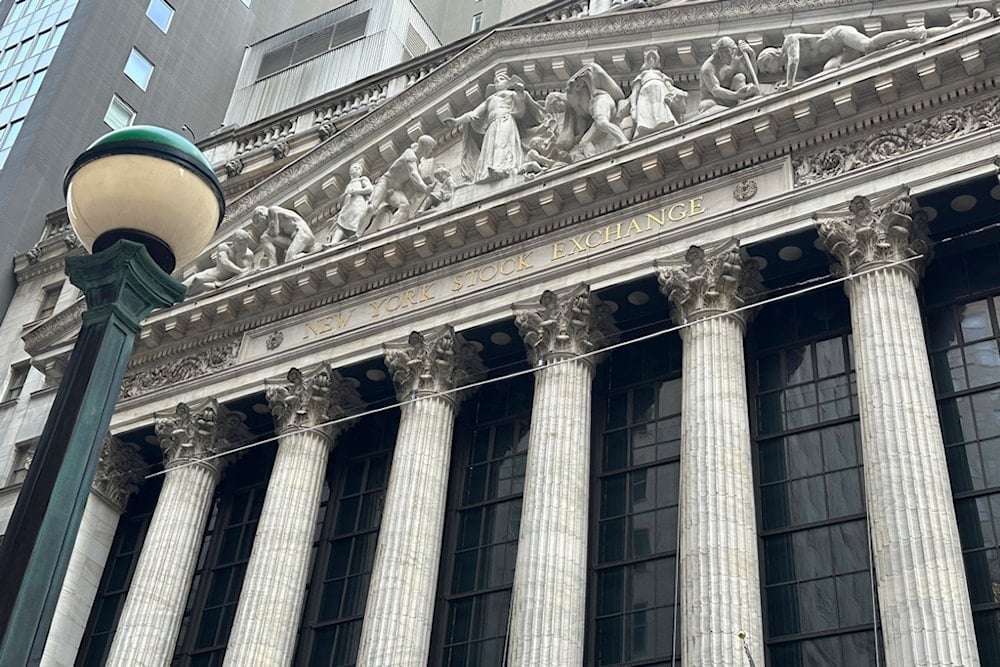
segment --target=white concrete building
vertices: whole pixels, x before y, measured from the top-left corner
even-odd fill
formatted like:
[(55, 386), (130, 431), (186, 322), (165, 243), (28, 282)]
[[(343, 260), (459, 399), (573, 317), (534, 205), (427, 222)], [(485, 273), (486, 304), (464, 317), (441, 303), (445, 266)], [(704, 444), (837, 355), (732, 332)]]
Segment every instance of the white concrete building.
[[(999, 227), (1000, 22), (993, 7), (952, 0), (695, 0), (606, 6), (573, 2), (275, 113), (203, 144), (230, 195), (227, 217), (204, 257), (176, 273), (190, 285), (186, 301), (147, 319), (135, 351), (49, 643), (48, 664), (180, 665), (775, 665), (1000, 665), (1000, 232)], [(8, 516), (83, 308), (71, 287), (58, 288), (65, 254), (77, 252), (63, 214), (54, 213), (37, 248), (17, 260), (20, 287), (0, 335), (22, 339), (0, 405), (0, 523)]]

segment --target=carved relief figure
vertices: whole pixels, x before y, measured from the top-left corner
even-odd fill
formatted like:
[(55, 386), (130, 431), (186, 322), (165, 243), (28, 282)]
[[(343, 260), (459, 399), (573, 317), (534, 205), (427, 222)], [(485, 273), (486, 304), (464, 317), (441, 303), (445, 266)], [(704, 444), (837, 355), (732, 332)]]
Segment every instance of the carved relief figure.
[[(463, 169), (471, 180), (478, 182), (499, 180), (515, 174), (523, 159), (522, 137), (532, 128), (540, 124), (544, 118), (544, 110), (525, 90), (523, 80), (516, 76), (509, 76), (502, 72), (496, 74), (492, 89), (488, 89), (488, 97), (473, 110), (454, 118), (447, 118), (443, 121), (450, 127), (459, 126), (463, 128)], [(482, 134), (481, 146), (477, 146), (476, 134)]]
[(992, 18), (988, 10), (978, 8), (973, 10), (972, 16), (961, 19), (946, 27), (926, 28), (912, 28), (882, 32), (870, 37), (850, 25), (837, 25), (819, 34), (795, 33), (786, 36), (781, 48), (770, 47), (763, 49), (756, 59), (761, 72), (768, 74), (779, 74), (785, 70), (785, 80), (777, 85), (777, 89), (791, 88), (797, 82), (800, 73), (805, 72), (807, 78), (819, 72), (837, 68), (870, 53), (884, 49), (894, 44), (919, 41), (974, 22)]
[(703, 64), (700, 69), (700, 88), (702, 97), (699, 107), (699, 112), (705, 113), (735, 106), (745, 100), (761, 94), (757, 79), (755, 64), (755, 53), (748, 43), (742, 40), (738, 43), (729, 37), (721, 37), (713, 46), (713, 53)]
[(369, 199), (373, 191), (373, 185), (364, 172), (362, 164), (357, 162), (351, 165), (349, 170), (350, 180), (345, 187), (340, 199), (340, 209), (333, 229), (327, 239), (327, 245), (334, 245), (357, 235), (360, 224), (367, 218), (370, 212), (369, 205)]
[(529, 143), (530, 149), (525, 155), (524, 161), (518, 171), (518, 173), (530, 179), (548, 169), (564, 166), (564, 163), (551, 159), (543, 154), (545, 147), (545, 141), (539, 137), (535, 137)]
[(263, 222), (267, 225), (261, 237), (255, 257), (256, 268), (266, 268), (278, 265), (318, 250), (319, 246), (308, 224), (294, 211), (277, 206), (258, 206), (253, 213), (253, 221), (259, 224)]
[(617, 117), (617, 104), (625, 98), (622, 90), (609, 74), (596, 62), (585, 65), (569, 79), (565, 87), (567, 108), (562, 132), (557, 143), (558, 147), (569, 152), (570, 160), (578, 160), (628, 144), (629, 140), (619, 126), (614, 122)]
[(196, 273), (186, 279), (184, 283), (188, 288), (188, 295), (198, 294), (220, 286), (224, 283), (248, 272), (253, 268), (254, 260), (254, 255), (250, 247), (252, 237), (246, 231), (238, 230), (233, 235), (230, 240), (220, 243), (215, 252), (215, 266)]
[(652, 133), (672, 127), (682, 121), (686, 108), (687, 93), (674, 86), (672, 79), (660, 70), (660, 56), (657, 47), (648, 47), (644, 52), (644, 63), (642, 69), (632, 82), (632, 88), (629, 100), (629, 112), (632, 122), (633, 133), (632, 137), (636, 139)]
[(434, 173), (435, 182), (428, 193), (421, 210), (425, 211), (430, 210), (452, 199), (456, 185), (449, 169), (445, 167), (436, 167)]
[(421, 160), (429, 157), (436, 146), (436, 140), (428, 135), (421, 135), (416, 142), (402, 152), (375, 182), (370, 202), (370, 207), (373, 217), (369, 229), (360, 231), (359, 236), (408, 220), (420, 202), (419, 195), (426, 193), (430, 189), (420, 172)]

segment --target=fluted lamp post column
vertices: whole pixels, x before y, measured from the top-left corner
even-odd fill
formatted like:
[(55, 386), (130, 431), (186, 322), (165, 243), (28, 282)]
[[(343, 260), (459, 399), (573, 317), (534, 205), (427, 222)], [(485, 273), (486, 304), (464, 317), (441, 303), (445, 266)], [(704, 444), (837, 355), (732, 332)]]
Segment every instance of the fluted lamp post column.
[(109, 133), (92, 144), (70, 167), (64, 182), (69, 218), (83, 245), (94, 255), (66, 259), (66, 272), (71, 282), (82, 290), (88, 305), (76, 344), (0, 546), (0, 568), (4, 582), (0, 589), (0, 665), (34, 664), (40, 660), (126, 366), (140, 323), (152, 310), (176, 303), (186, 294), (184, 286), (169, 276), (176, 264), (190, 261), (206, 246), (225, 212), (222, 192), (209, 163), (193, 144), (172, 132), (148, 126), (136, 126)]

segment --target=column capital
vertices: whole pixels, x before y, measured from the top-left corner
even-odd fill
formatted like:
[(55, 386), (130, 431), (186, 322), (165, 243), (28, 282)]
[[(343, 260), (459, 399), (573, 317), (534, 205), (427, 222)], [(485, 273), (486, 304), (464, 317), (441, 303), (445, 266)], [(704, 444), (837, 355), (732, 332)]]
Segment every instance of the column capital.
[(109, 434), (104, 441), (96, 473), (92, 484), (92, 488), (113, 504), (119, 511), (123, 511), (130, 496), (137, 491), (146, 463), (139, 454), (139, 449), (135, 444), (124, 442)]
[[(231, 410), (211, 398), (189, 404), (179, 403), (172, 414), (157, 415), (155, 426), (155, 431), (165, 455), (165, 463), (168, 468), (183, 460), (200, 461), (250, 440), (250, 433), (244, 423), (245, 416)], [(224, 459), (219, 458), (204, 462), (217, 472), (221, 472)]]
[[(356, 388), (357, 383), (342, 376), (327, 363), (323, 362), (316, 367), (304, 372), (297, 368), (290, 369), (284, 383), (271, 385), (267, 388), (266, 395), (279, 432), (287, 432), (292, 430), (313, 428), (325, 423), (355, 414), (363, 408), (364, 404)], [(332, 438), (345, 428), (346, 424), (324, 427), (323, 433)]]
[(424, 333), (413, 331), (405, 342), (384, 343), (385, 361), (391, 372), (399, 400), (403, 401), (417, 393), (438, 393), (450, 391), (476, 380), (486, 372), (474, 343), (468, 342), (448, 324)]
[(881, 264), (896, 262), (924, 255), (923, 259), (902, 264), (914, 278), (919, 276), (931, 253), (931, 242), (928, 235), (927, 217), (924, 211), (914, 206), (906, 188), (902, 188), (875, 197), (855, 196), (846, 207), (814, 214), (819, 236), (826, 249), (838, 262), (830, 269), (834, 275), (850, 275)]
[[(656, 262), (656, 268), (661, 291), (671, 303), (671, 315), (676, 324), (683, 324), (709, 316), (743, 307), (752, 296), (762, 291), (760, 273), (756, 262), (745, 255), (735, 238), (705, 248), (692, 244), (682, 260)], [(749, 311), (732, 314), (744, 325), (749, 321)]]
[[(610, 307), (591, 292), (587, 285), (581, 284), (556, 291), (546, 290), (537, 302), (518, 304), (514, 306), (515, 322), (525, 343), (529, 362), (535, 367), (558, 356), (578, 356), (591, 353), (615, 341), (619, 332), (614, 323)], [(594, 359), (589, 362), (594, 366)]]

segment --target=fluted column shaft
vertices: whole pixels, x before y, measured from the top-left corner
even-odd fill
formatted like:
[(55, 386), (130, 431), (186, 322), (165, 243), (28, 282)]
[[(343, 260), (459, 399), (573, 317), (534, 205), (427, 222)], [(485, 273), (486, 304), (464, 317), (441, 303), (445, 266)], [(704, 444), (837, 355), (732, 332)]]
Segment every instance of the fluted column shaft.
[(530, 430), (519, 536), (511, 603), (508, 661), (512, 667), (577, 667), (583, 663), (586, 625), (585, 621), (590, 463), (591, 390), (596, 360), (593, 354), (617, 335), (609, 309), (584, 284), (555, 292), (546, 290), (538, 302), (515, 306), (516, 322), (527, 347), (529, 364), (537, 368)]
[(743, 323), (736, 317), (729, 316), (693, 322), (683, 333), (682, 424), (680, 470), (680, 547), (681, 653), (686, 664), (743, 667), (747, 661), (738, 635), (745, 632), (756, 663), (763, 666), (761, 601), (743, 343)]
[(425, 666), (427, 662), (443, 530), (448, 473), (456, 405), (449, 397), (421, 396), (403, 406), (398, 437), (395, 445), (366, 610), (358, 665), (383, 666)]
[(710, 248), (690, 247), (683, 260), (659, 264), (660, 287), (670, 300), (674, 322), (688, 324), (681, 332), (683, 344), (680, 482), (679, 486), (681, 655), (685, 664), (731, 667), (746, 667), (748, 651), (756, 664), (763, 665), (763, 633), (754, 493), (743, 342), (748, 313), (741, 308), (760, 288), (757, 264), (745, 258), (734, 239)]
[(970, 601), (940, 427), (912, 272), (896, 266), (854, 277), (846, 284), (850, 300), (858, 383), (865, 480), (887, 664), (921, 666), (956, 665), (979, 665)]
[(859, 400), (866, 497), (887, 665), (973, 667), (979, 664), (973, 620), (939, 420), (915, 286), (921, 267), (931, 253), (924, 216), (903, 191), (880, 198), (855, 197), (847, 211), (818, 214), (820, 238), (840, 263), (833, 270), (850, 276), (844, 286), (850, 301)]
[(225, 665), (286, 665), (291, 663), (308, 575), (316, 517), (319, 507), (330, 445), (327, 435), (314, 431), (296, 431), (279, 436), (278, 447), (247, 570), (225, 657)]
[(424, 335), (414, 332), (406, 344), (386, 346), (386, 359), (402, 402), (400, 426), (393, 454), (368, 597), (357, 663), (358, 667), (423, 667), (427, 664), (443, 532), (448, 478), (454, 423), (460, 396), (452, 390), (476, 377), (482, 368), (472, 346), (446, 326)]
[(312, 373), (304, 375), (296, 369), (289, 373), (289, 384), (269, 389), (267, 395), (282, 433), (279, 438), (277, 451), (223, 664), (237, 667), (291, 665), (308, 580), (315, 526), (333, 435), (339, 429), (320, 425), (355, 410), (361, 403), (354, 388), (323, 363)]
[(555, 364), (542, 366), (536, 373), (516, 566), (513, 586), (510, 639), (510, 665), (515, 666), (548, 665), (582, 665), (585, 634), (589, 476), (591, 404), (591, 388), (595, 366), (588, 359), (555, 360)]
[(171, 662), (205, 526), (211, 508), (213, 493), (219, 479), (219, 471), (211, 463), (192, 462), (180, 459), (166, 473), (162, 489), (152, 517), (121, 616), (107, 663), (111, 667), (161, 667)]

